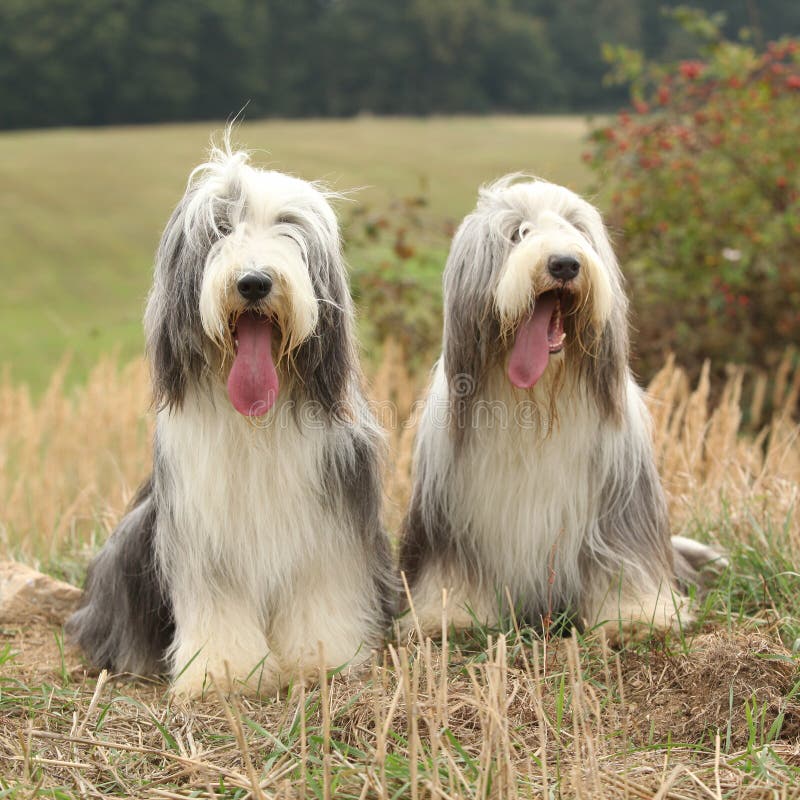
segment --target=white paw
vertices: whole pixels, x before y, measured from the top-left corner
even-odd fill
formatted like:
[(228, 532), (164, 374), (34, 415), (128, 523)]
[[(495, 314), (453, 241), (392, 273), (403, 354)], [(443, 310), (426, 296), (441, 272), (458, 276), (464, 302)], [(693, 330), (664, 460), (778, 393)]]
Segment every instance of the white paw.
[(642, 641), (653, 635), (668, 632), (679, 633), (691, 624), (693, 617), (686, 598), (676, 594), (665, 598), (661, 596), (644, 598), (634, 601), (628, 601), (617, 604), (606, 604), (597, 617), (596, 624), (592, 627), (596, 631), (602, 630), (611, 646), (617, 646)]
[(176, 698), (187, 700), (203, 699), (219, 691), (224, 695), (232, 693), (252, 695), (271, 695), (281, 688), (281, 680), (278, 671), (269, 659), (252, 667), (241, 667), (237, 668), (226, 661), (213, 663), (198, 659), (182, 671), (178, 672), (172, 683), (171, 692)]

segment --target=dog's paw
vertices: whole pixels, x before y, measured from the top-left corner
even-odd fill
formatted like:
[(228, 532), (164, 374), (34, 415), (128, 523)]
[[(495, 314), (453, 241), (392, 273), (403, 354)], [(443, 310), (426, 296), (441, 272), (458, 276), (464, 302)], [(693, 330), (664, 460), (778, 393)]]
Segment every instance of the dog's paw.
[(202, 700), (213, 694), (214, 688), (209, 676), (203, 668), (194, 670), (190, 667), (181, 674), (174, 678), (169, 691), (173, 699), (181, 703), (188, 703)]
[(265, 664), (247, 672), (232, 670), (228, 662), (214, 666), (204, 663), (197, 667), (193, 664), (174, 678), (170, 691), (175, 699), (182, 702), (189, 702), (202, 700), (219, 693), (225, 696), (235, 693), (241, 695), (264, 696), (277, 693), (283, 685), (278, 671), (271, 666)]
[(662, 635), (668, 632), (678, 634), (692, 623), (693, 617), (687, 598), (676, 595), (663, 596), (659, 594), (613, 604), (607, 603), (596, 616), (591, 628), (596, 633), (602, 632), (610, 645), (617, 647), (644, 641), (655, 635)]

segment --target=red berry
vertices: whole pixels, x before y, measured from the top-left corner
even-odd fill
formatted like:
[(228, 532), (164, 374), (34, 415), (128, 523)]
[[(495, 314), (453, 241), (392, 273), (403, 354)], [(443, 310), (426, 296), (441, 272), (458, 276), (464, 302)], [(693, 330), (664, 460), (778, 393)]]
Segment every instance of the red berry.
[(701, 62), (697, 61), (685, 61), (680, 64), (679, 68), (682, 76), (688, 80), (694, 80), (702, 74), (705, 65)]

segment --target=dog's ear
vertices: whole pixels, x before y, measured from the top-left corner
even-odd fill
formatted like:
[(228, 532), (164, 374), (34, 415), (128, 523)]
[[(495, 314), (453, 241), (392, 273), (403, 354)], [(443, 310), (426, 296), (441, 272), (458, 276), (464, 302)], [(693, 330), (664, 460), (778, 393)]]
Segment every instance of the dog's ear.
[(612, 421), (621, 422), (623, 413), (622, 402), (629, 373), (630, 348), (629, 339), (628, 301), (624, 285), (624, 278), (619, 266), (608, 232), (598, 212), (594, 208), (587, 225), (592, 242), (606, 271), (611, 293), (611, 304), (609, 316), (604, 322), (602, 330), (589, 333), (597, 343), (591, 356), (581, 360), (593, 389), (599, 411)]
[(608, 419), (621, 423), (623, 419), (623, 400), (629, 372), (628, 363), (628, 343), (627, 320), (624, 313), (614, 312), (609, 320), (605, 324), (599, 338), (599, 343), (593, 356), (585, 358), (582, 363), (588, 371), (599, 411)]
[(493, 289), (501, 270), (506, 248), (503, 238), (493, 234), (487, 218), (476, 211), (465, 219), (454, 237), (444, 274), (444, 331), (443, 350), (444, 366), (450, 392), (450, 401), (459, 411), (457, 422), (461, 428), (459, 419), (477, 393), (485, 377), (500, 336), (500, 325), (493, 308)]
[(318, 307), (318, 320), (313, 334), (301, 344), (294, 357), (295, 366), (309, 398), (319, 403), (326, 414), (342, 412), (348, 391), (348, 381), (358, 369), (352, 327), (352, 304), (338, 231), (329, 231), (322, 240), (312, 236), (307, 247), (308, 267)]
[(203, 336), (199, 308), (200, 291), (206, 253), (201, 242), (190, 241), (185, 226), (185, 211), (192, 193), (188, 191), (173, 213), (163, 233), (156, 257), (153, 286), (149, 295), (145, 317), (146, 348), (150, 360), (155, 403), (158, 408), (181, 406), (189, 380), (199, 378), (204, 368)]

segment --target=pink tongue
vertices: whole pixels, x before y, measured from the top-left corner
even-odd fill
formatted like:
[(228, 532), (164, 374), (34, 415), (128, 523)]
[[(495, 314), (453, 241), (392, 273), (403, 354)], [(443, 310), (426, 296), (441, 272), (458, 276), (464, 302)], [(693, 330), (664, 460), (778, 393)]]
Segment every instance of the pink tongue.
[(514, 386), (527, 389), (532, 387), (540, 378), (547, 366), (549, 357), (548, 330), (557, 299), (555, 293), (549, 293), (536, 300), (533, 312), (525, 321), (517, 331), (508, 366), (509, 378)]
[(236, 410), (245, 416), (259, 416), (265, 414), (273, 405), (277, 396), (279, 384), (272, 356), (271, 342), (272, 324), (262, 316), (248, 313), (241, 316), (237, 322), (236, 331), (238, 346), (234, 362), (229, 375), (227, 386), (230, 400)]

